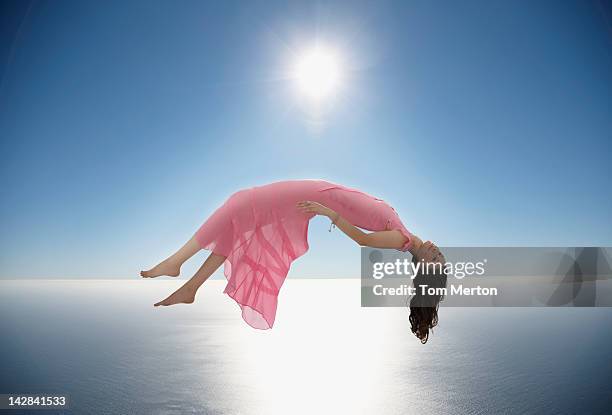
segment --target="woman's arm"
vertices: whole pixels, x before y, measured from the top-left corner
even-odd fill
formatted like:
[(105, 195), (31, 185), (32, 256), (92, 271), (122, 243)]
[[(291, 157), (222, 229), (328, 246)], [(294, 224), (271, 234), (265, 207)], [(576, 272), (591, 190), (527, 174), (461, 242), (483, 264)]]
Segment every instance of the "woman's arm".
[(374, 232), (368, 233), (364, 232), (350, 223), (336, 212), (329, 208), (316, 202), (306, 201), (297, 203), (297, 207), (305, 213), (314, 213), (320, 215), (327, 216), (345, 234), (361, 246), (367, 246), (375, 248), (388, 249), (401, 249), (407, 241), (405, 236), (399, 230), (391, 230)]

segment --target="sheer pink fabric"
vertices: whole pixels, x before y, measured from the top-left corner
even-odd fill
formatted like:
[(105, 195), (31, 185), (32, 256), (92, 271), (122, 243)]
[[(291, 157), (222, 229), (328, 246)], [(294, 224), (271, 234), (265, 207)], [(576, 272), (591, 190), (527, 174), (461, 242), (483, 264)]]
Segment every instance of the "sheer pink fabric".
[(309, 221), (314, 215), (301, 212), (295, 207), (298, 201), (309, 200), (321, 203), (340, 213), (346, 220), (358, 227), (372, 231), (397, 229), (406, 236), (407, 242), (401, 250), (409, 250), (412, 237), (393, 208), (382, 200), (357, 190), (320, 180), (296, 180), (279, 182), (243, 190), (236, 192), (200, 227), (195, 236), (203, 248), (226, 257), (224, 272), (228, 282), (224, 291), (241, 306), (243, 320), (256, 329), (271, 329), (275, 319), (279, 292), (293, 261), (308, 250), (307, 234)]

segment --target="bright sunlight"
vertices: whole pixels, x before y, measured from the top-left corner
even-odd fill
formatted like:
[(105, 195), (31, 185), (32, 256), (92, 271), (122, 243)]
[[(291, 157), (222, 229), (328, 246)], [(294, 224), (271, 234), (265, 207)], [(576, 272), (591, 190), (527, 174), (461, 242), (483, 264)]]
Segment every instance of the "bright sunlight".
[(296, 81), (300, 93), (313, 100), (319, 101), (332, 95), (336, 92), (339, 86), (341, 77), (341, 69), (338, 57), (332, 50), (321, 46), (318, 46), (306, 51), (299, 56), (295, 64), (293, 76)]

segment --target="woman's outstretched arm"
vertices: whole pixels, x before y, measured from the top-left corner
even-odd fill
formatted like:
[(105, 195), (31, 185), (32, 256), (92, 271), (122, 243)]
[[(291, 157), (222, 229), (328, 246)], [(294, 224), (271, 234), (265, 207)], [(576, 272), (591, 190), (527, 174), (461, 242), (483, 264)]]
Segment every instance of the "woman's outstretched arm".
[(297, 207), (306, 213), (314, 213), (318, 215), (326, 216), (332, 220), (339, 229), (358, 244), (361, 246), (367, 246), (375, 248), (388, 249), (401, 249), (407, 241), (405, 236), (400, 232), (396, 230), (390, 230), (367, 233), (358, 228), (349, 222), (336, 212), (329, 208), (316, 202), (308, 201), (303, 201), (298, 203)]

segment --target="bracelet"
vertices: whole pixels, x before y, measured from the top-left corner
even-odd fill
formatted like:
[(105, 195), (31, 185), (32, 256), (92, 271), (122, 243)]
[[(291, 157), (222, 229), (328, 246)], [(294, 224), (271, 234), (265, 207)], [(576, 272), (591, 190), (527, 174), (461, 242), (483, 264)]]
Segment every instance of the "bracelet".
[(330, 232), (332, 231), (332, 227), (334, 228), (336, 227), (336, 223), (338, 220), (340, 216), (341, 215), (337, 212), (335, 212), (335, 218), (331, 221), (330, 226), (328, 232)]

